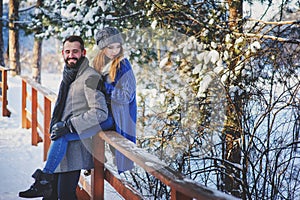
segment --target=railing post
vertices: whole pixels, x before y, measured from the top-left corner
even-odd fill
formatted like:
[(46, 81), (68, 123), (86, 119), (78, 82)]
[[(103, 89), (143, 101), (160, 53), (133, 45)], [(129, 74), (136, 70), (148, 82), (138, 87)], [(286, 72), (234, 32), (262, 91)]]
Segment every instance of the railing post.
[(5, 116), (10, 117), (11, 112), (9, 111), (7, 107), (8, 103), (7, 96), (7, 92), (8, 88), (7, 83), (7, 70), (1, 70), (2, 73), (1, 74), (2, 88), (1, 86), (2, 92), (2, 116)]
[(30, 126), (26, 115), (27, 115), (26, 109), (27, 95), (27, 85), (26, 80), (22, 79), (22, 103), (21, 107), (22, 117), (22, 128), (26, 128), (26, 129), (30, 128)]
[(94, 170), (92, 171), (91, 182), (91, 187), (92, 200), (104, 200), (104, 169), (105, 155), (105, 151), (104, 140), (101, 139), (98, 134), (93, 137), (93, 145), (94, 165)]
[(31, 120), (32, 126), (31, 125), (32, 130), (32, 145), (37, 145), (38, 143), (39, 137), (37, 129), (38, 125), (37, 116), (37, 92), (32, 86), (32, 93), (31, 91), (32, 99), (31, 103), (32, 105), (32, 110), (31, 108), (32, 112), (31, 114), (32, 118)]
[(49, 147), (51, 142), (50, 139), (50, 135), (49, 131), (50, 127), (51, 113), (51, 102), (48, 98), (44, 97), (44, 161), (48, 160), (47, 159), (47, 155)]

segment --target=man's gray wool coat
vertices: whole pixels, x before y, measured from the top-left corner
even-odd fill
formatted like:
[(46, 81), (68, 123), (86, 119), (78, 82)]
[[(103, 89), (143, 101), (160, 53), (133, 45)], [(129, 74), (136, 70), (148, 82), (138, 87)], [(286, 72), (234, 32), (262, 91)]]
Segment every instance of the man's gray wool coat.
[(81, 140), (68, 142), (67, 152), (63, 159), (55, 171), (55, 173), (72, 171), (76, 170), (93, 168), (92, 145), (92, 136), (101, 130), (99, 125), (102, 121), (106, 120), (108, 111), (104, 94), (99, 90), (96, 89), (98, 83), (101, 78), (100, 74), (93, 68), (89, 66), (89, 62), (87, 58), (85, 58), (80, 67), (75, 80), (70, 86), (67, 97), (64, 111), (61, 119), (64, 120), (71, 115), (71, 122), (74, 127), (81, 138)]

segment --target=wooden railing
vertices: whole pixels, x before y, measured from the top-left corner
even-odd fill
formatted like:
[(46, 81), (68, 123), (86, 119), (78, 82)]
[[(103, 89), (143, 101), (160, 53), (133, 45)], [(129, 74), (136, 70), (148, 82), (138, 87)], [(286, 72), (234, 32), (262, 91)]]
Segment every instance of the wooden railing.
[[(237, 199), (222, 192), (205, 187), (175, 171), (157, 157), (136, 146), (137, 145), (128, 140), (116, 132), (112, 131), (99, 132), (93, 139), (94, 145), (94, 152), (95, 156), (94, 163), (95, 163), (94, 172), (92, 176), (91, 186), (92, 190), (91, 199), (104, 199), (104, 179), (107, 179), (107, 173), (104, 169), (104, 153), (105, 147), (104, 142), (106, 142), (122, 153), (136, 164), (171, 188), (171, 200), (190, 200), (194, 199), (203, 200), (230, 200)], [(125, 199), (140, 199), (140, 195), (128, 194), (126, 190), (123, 193), (123, 188), (115, 188)], [(96, 187), (99, 190), (95, 190)]]
[(8, 109), (7, 106), (8, 106), (7, 93), (8, 88), (7, 81), (7, 71), (10, 69), (0, 66), (0, 100), (2, 103), (2, 116), (10, 117), (11, 113)]
[[(31, 128), (32, 136), (31, 140), (33, 145), (37, 145), (39, 142), (43, 142), (44, 146), (43, 157), (45, 161), (47, 158), (47, 153), (50, 145), (50, 141), (49, 128), (51, 116), (51, 103), (56, 101), (56, 94), (29, 78), (25, 76), (22, 79), (22, 128)], [(39, 104), (43, 101), (43, 105)]]
[[(80, 177), (80, 187), (77, 188), (78, 200), (100, 200), (104, 199), (104, 179), (122, 196), (126, 199), (135, 200), (144, 199), (142, 195), (133, 188), (129, 183), (119, 179), (118, 176), (105, 167), (104, 161), (105, 159), (105, 142), (112, 146), (146, 171), (151, 174), (171, 188), (171, 200), (187, 200), (191, 199), (208, 200), (217, 200), (236, 199), (233, 197), (225, 194), (216, 190), (213, 190), (201, 185), (190, 179), (186, 178), (179, 173), (173, 170), (156, 157), (139, 148), (132, 142), (124, 138), (124, 137), (113, 131), (108, 131), (104, 132), (100, 132), (93, 137), (93, 153), (95, 166), (90, 177), (90, 180), (83, 176)], [(56, 100), (56, 94), (27, 77), (22, 77), (22, 128), (32, 128), (32, 144), (36, 146), (38, 142), (44, 142), (44, 160), (47, 160), (47, 154), (50, 143), (49, 136), (49, 128), (51, 113), (51, 104)], [(40, 93), (44, 101), (43, 108), (39, 103), (38, 95)], [(43, 116), (43, 127), (40, 125), (39, 116)], [(43, 140), (38, 133), (38, 129), (42, 132)], [(27, 105), (27, 100), (31, 101), (31, 106)], [(38, 115), (37, 110), (41, 111), (41, 115)]]

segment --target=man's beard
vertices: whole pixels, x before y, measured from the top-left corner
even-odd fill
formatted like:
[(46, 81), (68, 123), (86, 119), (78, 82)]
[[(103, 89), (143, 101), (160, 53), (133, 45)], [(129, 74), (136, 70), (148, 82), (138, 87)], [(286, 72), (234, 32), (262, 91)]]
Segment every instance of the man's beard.
[[(82, 57), (78, 58), (80, 59), (76, 58), (69, 58), (65, 59), (65, 63), (67, 67), (72, 68), (76, 66), (78, 62)], [(69, 60), (76, 60), (76, 62), (68, 63)]]

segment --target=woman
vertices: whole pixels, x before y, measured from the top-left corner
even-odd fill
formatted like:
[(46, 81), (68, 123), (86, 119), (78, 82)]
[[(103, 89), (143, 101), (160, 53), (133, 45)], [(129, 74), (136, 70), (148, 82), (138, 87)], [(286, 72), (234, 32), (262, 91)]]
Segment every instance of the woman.
[[(115, 124), (115, 130), (120, 134), (134, 143), (136, 140), (136, 123), (137, 115), (136, 92), (136, 81), (130, 62), (124, 56), (123, 43), (123, 39), (119, 31), (113, 27), (107, 27), (97, 32), (95, 39), (97, 45), (100, 50), (94, 59), (93, 64), (95, 69), (102, 75), (105, 86), (109, 117), (113, 117)], [(129, 170), (133, 168), (133, 162), (126, 158), (124, 155), (117, 151), (115, 151), (116, 163), (119, 173)]]

